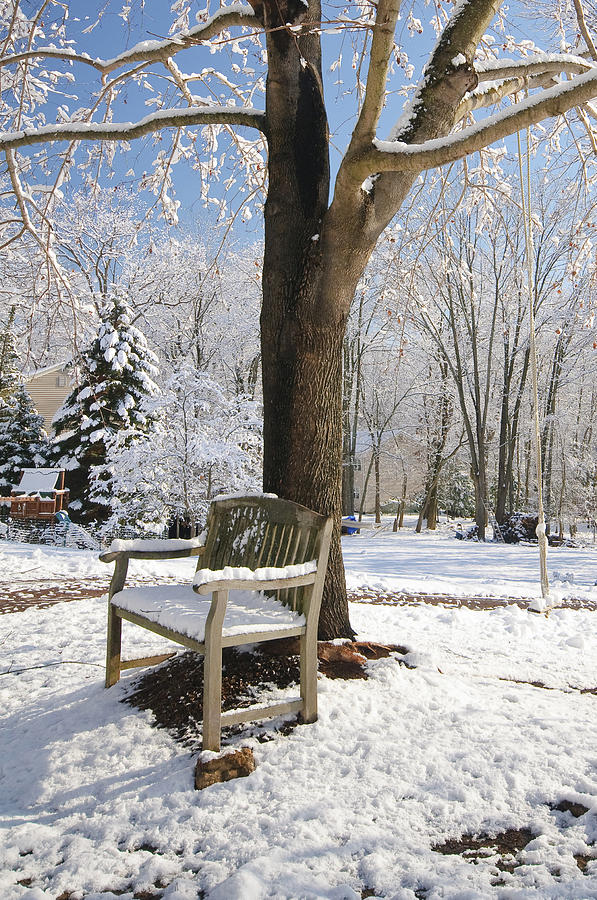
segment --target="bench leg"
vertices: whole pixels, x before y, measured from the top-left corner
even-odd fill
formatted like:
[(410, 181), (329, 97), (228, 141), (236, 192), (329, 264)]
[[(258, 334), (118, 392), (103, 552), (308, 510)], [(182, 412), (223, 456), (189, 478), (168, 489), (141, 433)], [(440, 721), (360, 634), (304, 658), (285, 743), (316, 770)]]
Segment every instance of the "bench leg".
[(216, 592), (212, 593), (212, 605), (206, 622), (205, 637), (203, 712), (203, 730), (202, 749), (219, 752), (220, 748), (221, 716), (222, 653), (222, 626), (225, 613), (228, 595), (227, 591)]
[(204, 665), (203, 720), (202, 743), (202, 749), (218, 752), (220, 749), (221, 713), (222, 652), (221, 645), (217, 643), (206, 642)]
[(120, 677), (121, 645), (122, 619), (114, 611), (109, 601), (108, 609), (107, 647), (106, 660), (106, 675), (105, 684), (106, 688), (110, 687), (118, 682)]
[(306, 724), (317, 721), (317, 668), (318, 664), (317, 653), (317, 634), (315, 630), (310, 630), (300, 636), (300, 691), (303, 702), (303, 718)]

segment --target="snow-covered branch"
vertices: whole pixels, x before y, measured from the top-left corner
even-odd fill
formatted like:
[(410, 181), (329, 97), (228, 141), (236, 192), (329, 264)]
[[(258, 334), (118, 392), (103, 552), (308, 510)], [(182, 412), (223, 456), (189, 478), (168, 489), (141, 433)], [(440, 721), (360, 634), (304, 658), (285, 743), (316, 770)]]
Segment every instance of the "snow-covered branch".
[(474, 66), (479, 82), (494, 81), (513, 77), (520, 78), (528, 78), (539, 75), (557, 75), (563, 72), (570, 74), (582, 74), (593, 68), (592, 63), (580, 56), (568, 54), (536, 54), (519, 60), (499, 58), (482, 62), (476, 61)]
[(43, 143), (62, 141), (128, 141), (165, 128), (199, 124), (212, 125), (217, 124), (242, 125), (266, 132), (266, 121), (264, 113), (251, 107), (214, 106), (191, 107), (184, 109), (167, 109), (157, 111), (136, 122), (114, 123), (71, 123), (51, 125), (15, 132), (9, 132), (0, 136), (0, 150), (6, 150)]
[(563, 114), (575, 107), (583, 104), (597, 96), (597, 68), (572, 80), (558, 85), (527, 99), (504, 111), (491, 116), (454, 134), (435, 140), (431, 140), (418, 144), (408, 144), (398, 141), (374, 141), (374, 146), (362, 155), (359, 162), (363, 176), (373, 173), (398, 171), (417, 172), (436, 167), (458, 160), (514, 133), (548, 118)]
[(128, 50), (109, 60), (93, 58), (86, 54), (78, 54), (67, 48), (40, 47), (0, 58), (0, 67), (21, 62), (33, 58), (49, 58), (80, 62), (91, 66), (105, 75), (129, 63), (163, 61), (179, 51), (208, 40), (228, 28), (235, 26), (257, 27), (258, 22), (251, 6), (239, 3), (221, 9), (206, 21), (186, 30), (177, 33), (163, 40), (153, 40), (141, 41)]

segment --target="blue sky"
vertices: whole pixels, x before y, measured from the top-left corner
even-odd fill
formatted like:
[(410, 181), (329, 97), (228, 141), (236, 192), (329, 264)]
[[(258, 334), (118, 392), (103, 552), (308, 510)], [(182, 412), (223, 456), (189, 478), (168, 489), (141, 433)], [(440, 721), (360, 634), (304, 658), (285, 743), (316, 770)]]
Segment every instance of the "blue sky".
[[(149, 0), (133, 15), (133, 25), (127, 27), (118, 13), (122, 5), (114, 0), (103, 5), (87, 0), (73, 0), (69, 4), (69, 31), (76, 40), (76, 47), (94, 56), (111, 57), (139, 41), (166, 36), (171, 19), (161, 3)], [(347, 143), (356, 108), (354, 96), (346, 96), (345, 92), (354, 82), (349, 37), (345, 35), (327, 36), (323, 42), (327, 100), (332, 134), (332, 171), (336, 168), (341, 154)], [(177, 198), (182, 204), (180, 211), (181, 224), (202, 222), (209, 226), (213, 225), (213, 216), (206, 212), (199, 197), (198, 176), (183, 162), (175, 170), (175, 183)], [(423, 35), (409, 39), (406, 26), (407, 4), (403, 8), (403, 18), (397, 30), (398, 40), (403, 40), (415, 69), (411, 85), (415, 84), (436, 37), (428, 23), (434, 8), (420, 3), (413, 7), (425, 26)], [(156, 152), (156, 145), (150, 140), (133, 142), (126, 156), (115, 155), (115, 176), (106, 183), (112, 184), (127, 179), (125, 174), (133, 167), (138, 174), (151, 170), (151, 164)], [(223, 64), (226, 71), (226, 54), (211, 55), (205, 47), (181, 53), (176, 62), (186, 71)], [(115, 113), (115, 120), (133, 120), (150, 110), (140, 102), (138, 90), (132, 86), (121, 94)], [(531, 18), (520, 18), (521, 4), (511, 4), (510, 20), (514, 34), (541, 42), (543, 36), (538, 34)], [(379, 136), (385, 136), (399, 114), (404, 100), (403, 96), (390, 96), (379, 127)], [(77, 64), (73, 70), (83, 95), (98, 88), (99, 84), (95, 71)], [(260, 235), (261, 219), (256, 215), (244, 231), (251, 240)], [(339, 49), (343, 50), (342, 66), (333, 73), (329, 71), (330, 64), (337, 57)], [(97, 18), (90, 13), (98, 8), (102, 9), (99, 24), (89, 33), (83, 33)], [(394, 77), (391, 88), (409, 82)], [(202, 93), (200, 85), (193, 85), (194, 92)], [(79, 102), (72, 100), (69, 105), (75, 109)], [(336, 84), (339, 78), (344, 79), (345, 85)]]

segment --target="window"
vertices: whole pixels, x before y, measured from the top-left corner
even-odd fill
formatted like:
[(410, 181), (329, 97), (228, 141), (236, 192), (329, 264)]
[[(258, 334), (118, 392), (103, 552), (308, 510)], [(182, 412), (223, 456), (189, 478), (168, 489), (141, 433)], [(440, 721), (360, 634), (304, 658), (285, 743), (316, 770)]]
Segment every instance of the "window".
[(67, 386), (67, 376), (62, 374), (57, 376), (56, 381), (56, 386), (60, 387), (64, 387)]

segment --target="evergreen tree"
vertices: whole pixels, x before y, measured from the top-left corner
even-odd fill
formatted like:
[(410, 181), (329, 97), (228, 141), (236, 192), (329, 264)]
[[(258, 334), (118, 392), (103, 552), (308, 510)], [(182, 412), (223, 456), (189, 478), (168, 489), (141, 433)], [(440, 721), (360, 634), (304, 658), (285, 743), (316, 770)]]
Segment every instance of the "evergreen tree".
[(48, 451), (48, 443), (46, 434), (43, 428), (43, 417), (37, 413), (30, 395), (22, 383), (17, 388), (0, 409), (0, 489), (3, 493), (19, 481), (20, 469), (42, 465), (46, 462)]
[(14, 332), (15, 306), (10, 309), (7, 325), (0, 332), (0, 406), (13, 394), (19, 385), (20, 379), (18, 362), (19, 360)]
[[(102, 309), (99, 331), (92, 343), (82, 352), (77, 366), (78, 382), (54, 418), (56, 437), (54, 456), (58, 464), (67, 470), (67, 484), (71, 493), (71, 509), (86, 521), (106, 519), (110, 492), (110, 471), (105, 467), (107, 448), (117, 433), (123, 429), (145, 430), (150, 424), (142, 401), (157, 389), (153, 380), (157, 374), (156, 357), (148, 348), (144, 335), (131, 324), (132, 313), (122, 292), (116, 291), (109, 296)], [(103, 477), (90, 486), (90, 471), (92, 467), (104, 467)]]

